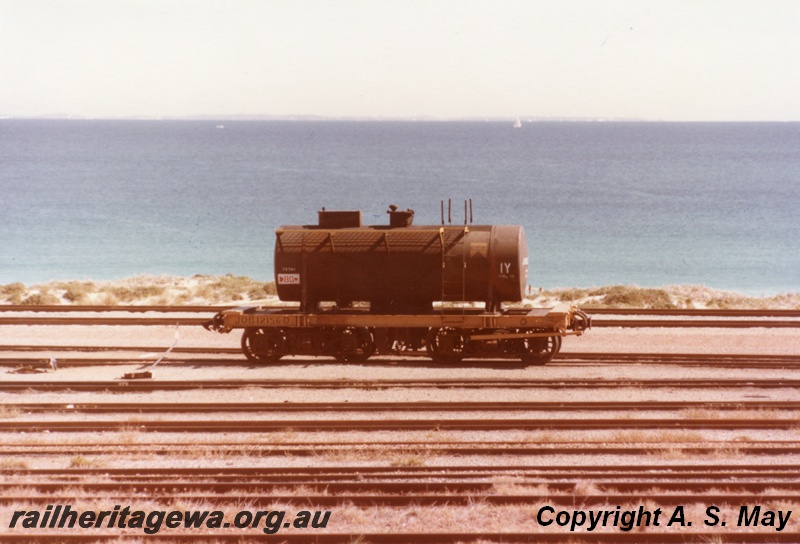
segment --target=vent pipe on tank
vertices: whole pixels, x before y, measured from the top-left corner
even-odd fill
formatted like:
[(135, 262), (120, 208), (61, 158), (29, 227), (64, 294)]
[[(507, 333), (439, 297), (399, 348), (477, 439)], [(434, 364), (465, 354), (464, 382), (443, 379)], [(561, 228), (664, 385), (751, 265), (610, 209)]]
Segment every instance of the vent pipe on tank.
[[(464, 199), (464, 225), (471, 224), (473, 223), (473, 208), (472, 199)], [(452, 225), (452, 203), (451, 199), (448, 199), (448, 204), (447, 223)], [(440, 200), (441, 214), (441, 224), (445, 226), (444, 204), (444, 200)]]

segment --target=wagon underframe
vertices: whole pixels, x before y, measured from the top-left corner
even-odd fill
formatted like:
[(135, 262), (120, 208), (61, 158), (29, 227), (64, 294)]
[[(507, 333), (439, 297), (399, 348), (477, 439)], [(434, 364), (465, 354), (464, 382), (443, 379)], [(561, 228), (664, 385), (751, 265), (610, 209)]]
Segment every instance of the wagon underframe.
[(356, 362), (365, 360), (374, 354), (410, 353), (423, 349), (436, 363), (455, 364), (466, 358), (519, 358), (527, 364), (545, 364), (559, 351), (563, 335), (581, 335), (590, 324), (587, 315), (571, 306), (560, 305), (550, 309), (514, 309), (493, 313), (467, 308), (442, 309), (426, 314), (373, 314), (365, 309), (332, 310), (306, 314), (297, 308), (275, 307), (240, 307), (219, 312), (206, 327), (222, 333), (243, 328), (242, 346), (245, 356), (254, 361), (270, 363), (289, 355), (332, 356), (341, 361)]

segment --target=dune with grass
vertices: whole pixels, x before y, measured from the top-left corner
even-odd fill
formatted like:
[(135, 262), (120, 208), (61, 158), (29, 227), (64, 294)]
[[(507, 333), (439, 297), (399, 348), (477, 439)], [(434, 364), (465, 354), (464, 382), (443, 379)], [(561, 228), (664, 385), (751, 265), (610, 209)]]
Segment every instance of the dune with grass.
[[(269, 304), (278, 302), (274, 282), (259, 281), (248, 277), (229, 274), (220, 276), (198, 275), (187, 277), (168, 275), (157, 276), (141, 275), (125, 279), (106, 281), (72, 280), (27, 285), (20, 283), (0, 284), (0, 304), (19, 305), (198, 305)], [(611, 285), (600, 287), (579, 288), (531, 289), (522, 305), (530, 307), (550, 307), (560, 303), (569, 303), (584, 308), (723, 309), (800, 309), (800, 293), (786, 293), (772, 296), (758, 297), (696, 285), (672, 285), (654, 288), (631, 285)]]

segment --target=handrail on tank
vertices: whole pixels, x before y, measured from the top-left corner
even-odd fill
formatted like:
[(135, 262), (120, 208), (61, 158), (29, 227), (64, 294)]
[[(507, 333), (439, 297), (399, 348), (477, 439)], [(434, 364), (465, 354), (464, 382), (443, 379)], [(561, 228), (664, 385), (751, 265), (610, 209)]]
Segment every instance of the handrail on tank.
[[(473, 223), (473, 208), (472, 199), (470, 198), (464, 200), (464, 225), (471, 224)], [(448, 198), (448, 224), (452, 224), (452, 200)], [(441, 224), (445, 226), (444, 211), (444, 199), (440, 200), (441, 214)]]

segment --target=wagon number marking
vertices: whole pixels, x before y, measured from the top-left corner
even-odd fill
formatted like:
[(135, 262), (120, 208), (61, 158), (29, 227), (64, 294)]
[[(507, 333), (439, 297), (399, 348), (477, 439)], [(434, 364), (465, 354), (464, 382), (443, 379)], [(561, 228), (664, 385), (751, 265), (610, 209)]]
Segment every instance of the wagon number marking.
[(246, 326), (274, 326), (289, 325), (291, 320), (289, 316), (256, 315), (244, 315), (238, 317), (238, 324)]

